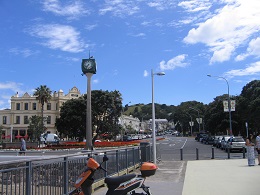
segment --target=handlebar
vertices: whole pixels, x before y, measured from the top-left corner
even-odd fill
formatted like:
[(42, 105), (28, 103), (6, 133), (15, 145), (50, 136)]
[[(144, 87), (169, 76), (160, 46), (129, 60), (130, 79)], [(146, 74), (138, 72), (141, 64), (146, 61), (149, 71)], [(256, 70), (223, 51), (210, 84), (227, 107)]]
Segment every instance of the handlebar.
[(106, 172), (108, 171), (100, 165), (99, 169), (101, 169)]

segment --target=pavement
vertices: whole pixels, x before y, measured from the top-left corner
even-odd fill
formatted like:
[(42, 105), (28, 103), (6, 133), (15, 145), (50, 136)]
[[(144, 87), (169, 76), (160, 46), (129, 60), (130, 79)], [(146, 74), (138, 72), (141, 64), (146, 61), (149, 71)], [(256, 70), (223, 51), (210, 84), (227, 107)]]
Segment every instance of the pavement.
[[(247, 166), (247, 159), (237, 159), (215, 160), (211, 160), (183, 161), (163, 161), (158, 164), (158, 169), (154, 175), (146, 179), (145, 184), (149, 186), (153, 195), (216, 195), (223, 194), (242, 195), (246, 194), (255, 195), (260, 195), (260, 189), (259, 185), (260, 179), (260, 167), (257, 160), (255, 166)], [(105, 195), (107, 188), (103, 187), (94, 192), (94, 195)]]

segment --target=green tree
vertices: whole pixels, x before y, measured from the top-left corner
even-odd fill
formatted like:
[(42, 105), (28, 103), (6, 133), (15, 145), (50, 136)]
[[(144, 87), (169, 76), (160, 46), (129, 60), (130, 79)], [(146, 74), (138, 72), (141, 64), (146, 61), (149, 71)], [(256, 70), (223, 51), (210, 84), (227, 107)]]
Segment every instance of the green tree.
[(246, 132), (245, 126), (245, 122), (248, 122), (249, 126), (249, 129), (250, 133), (255, 133), (260, 130), (260, 122), (259, 124), (260, 118), (260, 80), (254, 80), (250, 82), (245, 86), (244, 86), (241, 93), (237, 99), (236, 108), (236, 112), (239, 112), (240, 116), (239, 126), (243, 132), (243, 135), (245, 131)]
[(28, 136), (33, 140), (39, 140), (39, 139), (41, 135), (42, 134), (43, 134), (46, 128), (45, 126), (41, 126), (44, 124), (41, 122), (46, 120), (46, 119), (39, 116), (33, 115), (35, 116), (30, 117), (29, 119), (28, 132)]
[[(93, 137), (93, 141), (100, 135), (104, 133), (108, 133), (114, 136), (118, 134), (120, 130), (120, 125), (118, 124), (118, 120), (121, 115), (122, 109), (122, 101), (121, 94), (117, 91), (111, 91), (113, 92), (98, 90), (93, 90), (91, 95), (92, 109), (92, 129), (96, 129), (96, 135)], [(77, 99), (72, 99), (65, 102), (61, 108), (60, 114), (60, 118), (56, 119), (56, 124), (57, 130), (61, 133), (66, 136), (73, 137), (86, 137), (86, 106), (87, 96), (85, 95)]]
[(93, 123), (96, 127), (96, 137), (94, 137), (94, 139), (99, 135), (105, 132), (109, 132), (114, 136), (115, 136), (119, 133), (120, 129), (119, 125), (118, 124), (118, 120), (121, 115), (122, 107), (122, 96), (120, 92), (116, 90), (111, 92), (106, 91), (96, 90), (97, 91), (93, 91), (92, 101), (93, 103), (92, 108), (93, 118)]
[(36, 88), (34, 94), (32, 95), (36, 96), (36, 98), (39, 102), (41, 105), (41, 116), (42, 122), (41, 120), (42, 124), (41, 127), (43, 127), (44, 126), (43, 121), (44, 104), (49, 102), (51, 99), (51, 95), (52, 91), (45, 85), (41, 85), (40, 87)]
[(56, 119), (56, 123), (55, 125), (62, 137), (67, 136), (71, 138), (82, 138), (86, 136), (85, 131), (86, 133), (86, 103), (85, 98), (81, 97), (77, 99), (72, 99), (67, 101), (61, 106), (60, 111), (60, 117)]

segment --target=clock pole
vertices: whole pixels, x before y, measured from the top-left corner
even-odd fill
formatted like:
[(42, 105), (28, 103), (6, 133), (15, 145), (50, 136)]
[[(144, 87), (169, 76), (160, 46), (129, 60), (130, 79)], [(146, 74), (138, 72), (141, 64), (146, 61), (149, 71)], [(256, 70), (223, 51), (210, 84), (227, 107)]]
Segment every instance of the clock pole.
[(93, 74), (91, 73), (87, 73), (85, 74), (87, 77), (87, 102), (86, 119), (86, 148), (87, 150), (91, 150), (93, 149), (92, 142), (92, 121), (91, 104), (91, 79)]
[(92, 121), (91, 102), (91, 79), (94, 73), (95, 75), (96, 73), (96, 65), (95, 58), (94, 60), (91, 56), (89, 59), (82, 59), (82, 64), (81, 66), (83, 74), (85, 74), (87, 78), (87, 99), (86, 118), (86, 150), (93, 150), (92, 139)]

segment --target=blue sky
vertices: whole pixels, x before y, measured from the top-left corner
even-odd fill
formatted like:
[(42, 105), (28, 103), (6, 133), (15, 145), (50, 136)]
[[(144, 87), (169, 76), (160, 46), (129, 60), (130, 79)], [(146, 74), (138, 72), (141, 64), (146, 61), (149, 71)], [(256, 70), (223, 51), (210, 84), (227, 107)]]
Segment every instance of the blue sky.
[(154, 76), (154, 98), (156, 103), (171, 105), (178, 105), (182, 102), (195, 100), (207, 104), (213, 101), (215, 97), (227, 93), (227, 83), (222, 79), (207, 77), (207, 74), (226, 78), (230, 87), (230, 95), (239, 95), (243, 87), (252, 80), (259, 79), (260, 69), (260, 5), (259, 0), (146, 0), (45, 0), (0, 0), (0, 29), (0, 109), (10, 108), (10, 97), (18, 92), (21, 97), (26, 92), (33, 95), (34, 89), (42, 85), (47, 85), (53, 92), (62, 89), (65, 94), (74, 86), (78, 87), (82, 94), (87, 90), (87, 77), (81, 75), (81, 59), (89, 57), (89, 53), (97, 60), (97, 73), (92, 78), (92, 90), (119, 90), (122, 94), (124, 104), (151, 103), (151, 69), (155, 72), (165, 72), (165, 77)]

